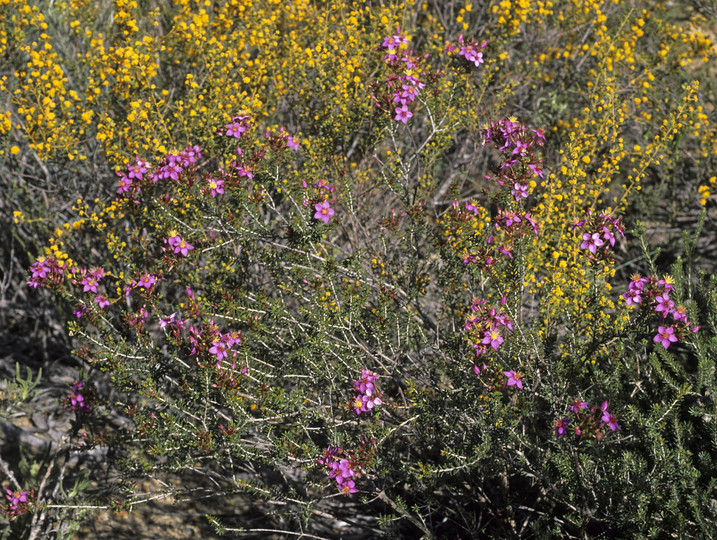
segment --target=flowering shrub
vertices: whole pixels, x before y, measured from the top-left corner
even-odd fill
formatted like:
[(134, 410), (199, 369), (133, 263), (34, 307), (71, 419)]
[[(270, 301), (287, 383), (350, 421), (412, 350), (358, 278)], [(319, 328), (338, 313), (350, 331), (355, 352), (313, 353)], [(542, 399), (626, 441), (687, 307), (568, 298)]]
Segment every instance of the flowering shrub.
[[(714, 524), (715, 465), (710, 457), (714, 428), (715, 279), (695, 276), (692, 254), (674, 265), (675, 281), (623, 276), (629, 254), (656, 275), (656, 263), (627, 210), (639, 204), (641, 187), (677, 166), (678, 145), (713, 136), (697, 81), (682, 86), (681, 60), (713, 56), (707, 37), (683, 28), (664, 29), (662, 11), (635, 10), (628, 4), (534, 2), (465, 4), (456, 16), (404, 4), (368, 7), (294, 2), (279, 14), (273, 2), (227, 2), (208, 7), (185, 2), (149, 10), (143, 19), (133, 2), (120, 1), (107, 34), (89, 10), (65, 3), (55, 12), (73, 28), (87, 25), (80, 63), (92, 76), (82, 94), (72, 93), (48, 33), (37, 37), (42, 56), (17, 33), (3, 34), (31, 56), (27, 68), (14, 75), (13, 114), (31, 117), (15, 134), (42, 159), (60, 156), (79, 162), (90, 156), (78, 142), (88, 131), (116, 173), (105, 180), (112, 191), (93, 202), (77, 199), (72, 220), (57, 227), (26, 281), (33, 295), (50, 290), (68, 306), (76, 356), (89, 373), (64, 402), (78, 414), (72, 429), (93, 425), (77, 451), (108, 445), (121, 479), (97, 505), (122, 509), (141, 503), (140, 482), (162, 476), (161, 497), (195, 495), (180, 479), (190, 471), (207, 499), (243, 492), (263, 529), (326, 535), (351, 522), (364, 535), (472, 537), (566, 536), (700, 536)], [(89, 392), (101, 378), (110, 382), (123, 429), (107, 434), (90, 421), (107, 412)], [(27, 33), (43, 31), (42, 12), (11, 3)], [(243, 516), (217, 510), (228, 524), (210, 518), (218, 531), (245, 532)], [(54, 75), (48, 102), (29, 91), (47, 72)], [(651, 82), (681, 73), (668, 96)], [(408, 6), (427, 13), (411, 22)]]

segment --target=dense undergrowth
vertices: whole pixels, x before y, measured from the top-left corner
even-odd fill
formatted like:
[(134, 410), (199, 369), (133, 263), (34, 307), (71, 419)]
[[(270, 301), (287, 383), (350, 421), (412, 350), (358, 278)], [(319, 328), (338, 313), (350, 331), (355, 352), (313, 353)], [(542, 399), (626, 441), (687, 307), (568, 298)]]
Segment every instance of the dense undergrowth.
[[(37, 309), (66, 325), (77, 377), (56, 404), (73, 421), (53, 451), (33, 465), (23, 454), (2, 460), (9, 535), (67, 536), (96, 509), (129, 510), (156, 497), (214, 497), (218, 505), (206, 521), (226, 536), (305, 533), (327, 538), (412, 537), (709, 537), (717, 520), (715, 397), (717, 288), (699, 238), (712, 232), (710, 192), (717, 176), (714, 15), (700, 3), (509, 0), (467, 3), (211, 2), (1, 2), (0, 52), (9, 68), (0, 75), (3, 205), (3, 298), (27, 310), (8, 320), (10, 331), (26, 332)], [(5, 383), (4, 416), (32, 408), (21, 375)], [(113, 474), (89, 479), (78, 457), (99, 450)], [(224, 506), (222, 498), (240, 492), (248, 503), (240, 513)], [(162, 481), (163, 489), (147, 494), (138, 487), (150, 478)], [(687, 222), (686, 235), (670, 235), (670, 226)]]

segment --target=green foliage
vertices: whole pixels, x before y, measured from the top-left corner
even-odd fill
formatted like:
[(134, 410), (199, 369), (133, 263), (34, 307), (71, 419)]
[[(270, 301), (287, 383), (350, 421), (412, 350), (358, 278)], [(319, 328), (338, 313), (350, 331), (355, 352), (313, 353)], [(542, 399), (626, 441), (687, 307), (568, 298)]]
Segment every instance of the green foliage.
[(20, 365), (18, 361), (15, 365), (15, 379), (7, 382), (5, 392), (10, 400), (17, 404), (30, 400), (41, 390), (38, 388), (42, 375), (42, 368), (39, 368), (35, 379), (33, 381), (33, 373), (30, 367), (26, 366), (26, 378), (23, 378), (20, 373)]

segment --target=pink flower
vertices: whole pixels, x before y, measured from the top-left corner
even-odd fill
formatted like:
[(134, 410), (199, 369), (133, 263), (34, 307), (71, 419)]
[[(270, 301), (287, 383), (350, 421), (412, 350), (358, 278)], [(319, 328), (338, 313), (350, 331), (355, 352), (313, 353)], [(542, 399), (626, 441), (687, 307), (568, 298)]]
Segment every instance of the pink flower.
[(72, 386), (72, 393), (69, 397), (71, 409), (74, 411), (88, 411), (91, 409), (91, 405), (85, 400), (84, 396), (80, 393), (82, 388), (84, 385), (84, 381), (81, 381)]
[(661, 295), (657, 296), (655, 299), (657, 303), (655, 310), (658, 313), (662, 312), (663, 318), (666, 318), (671, 311), (674, 306), (674, 302), (669, 298), (669, 296), (666, 292)]
[(578, 400), (570, 404), (569, 408), (573, 413), (577, 414), (582, 410), (587, 410), (591, 403)]
[(144, 288), (148, 290), (155, 284), (157, 283), (157, 278), (153, 274), (145, 272), (141, 274), (140, 279), (136, 285)]
[(335, 211), (330, 207), (330, 204), (327, 200), (322, 203), (317, 203), (315, 206), (316, 212), (313, 217), (315, 219), (324, 221), (325, 224), (328, 224), (331, 216), (335, 215)]
[(147, 173), (149, 165), (146, 161), (136, 158), (135, 166), (134, 164), (128, 168), (129, 174), (127, 175), (129, 179), (135, 178), (141, 180), (146, 172)]
[(658, 333), (653, 340), (654, 342), (662, 344), (665, 349), (669, 347), (671, 343), (679, 341), (677, 337), (674, 333), (674, 328), (671, 326), (668, 327), (660, 326), (658, 328)]
[(101, 295), (97, 295), (95, 299), (95, 301), (101, 309), (103, 309), (108, 306), (112, 304), (110, 302), (105, 296)]
[(216, 341), (212, 343), (212, 347), (209, 350), (209, 352), (217, 357), (217, 367), (222, 359), (228, 357), (227, 349), (228, 349), (227, 345), (222, 341)]
[(629, 290), (621, 296), (625, 299), (627, 307), (636, 304), (640, 304), (642, 300), (641, 295), (641, 290), (636, 288), (635, 289)]
[(588, 249), (591, 253), (595, 254), (598, 247), (603, 246), (604, 242), (600, 236), (600, 233), (595, 233), (591, 234), (587, 232), (582, 235), (583, 241), (580, 246), (580, 249)]
[(188, 243), (179, 236), (175, 235), (167, 239), (167, 243), (173, 248), (175, 254), (180, 254), (185, 257), (187, 257), (189, 252), (195, 247)]
[(515, 386), (519, 389), (522, 389), (523, 387), (521, 379), (521, 374), (512, 370), (510, 371), (506, 371), (502, 373), (508, 378), (507, 382), (507, 386)]
[(173, 324), (178, 313), (174, 312), (173, 314), (168, 317), (165, 317), (159, 320), (159, 324), (160, 328), (165, 329), (168, 325)]
[(376, 406), (383, 403), (380, 398), (380, 394), (378, 390), (375, 386), (375, 382), (378, 377), (377, 374), (362, 367), (361, 379), (354, 381), (354, 387), (360, 394), (355, 397), (352, 404), (354, 411), (358, 416), (363, 412), (368, 412)]
[(671, 312), (673, 316), (674, 322), (681, 321), (687, 323), (687, 317), (686, 308), (680, 304), (679, 306), (675, 307)]
[(570, 424), (571, 420), (571, 419), (567, 417), (559, 420), (555, 420), (556, 436), (559, 437), (564, 436), (566, 427)]
[(409, 120), (413, 115), (408, 109), (407, 105), (404, 104), (400, 107), (396, 107), (396, 115), (394, 119), (397, 121), (400, 121), (407, 125), (408, 118)]
[(517, 202), (522, 198), (528, 198), (528, 186), (520, 183), (515, 182), (513, 190), (512, 188), (511, 193), (515, 198)]
[(287, 147), (293, 149), (294, 151), (298, 151), (299, 149), (299, 144), (292, 136), (288, 136), (290, 137), (287, 137)]
[(485, 345), (490, 345), (493, 349), (497, 350), (500, 345), (505, 341), (500, 334), (495, 330), (489, 330), (491, 331), (486, 331), (485, 335), (481, 343)]
[(616, 416), (609, 413), (607, 409), (608, 407), (608, 402), (606, 401), (602, 403), (601, 409), (603, 413), (601, 420), (604, 424), (608, 425), (612, 432), (617, 429), (621, 429), (617, 422)]
[(118, 182), (118, 193), (122, 194), (130, 191), (132, 184), (132, 179), (122, 174)]
[(217, 195), (224, 194), (224, 190), (223, 186), (224, 184), (224, 180), (220, 179), (208, 178), (208, 185), (212, 198), (216, 198)]
[(250, 117), (245, 115), (240, 115), (232, 119), (232, 123), (226, 125), (225, 130), (226, 128), (225, 136), (229, 137), (233, 137), (237, 139), (241, 139), (244, 134), (248, 131), (249, 127), (248, 121)]
[(97, 282), (94, 276), (90, 275), (85, 277), (80, 284), (84, 285), (83, 292), (92, 292), (97, 293)]

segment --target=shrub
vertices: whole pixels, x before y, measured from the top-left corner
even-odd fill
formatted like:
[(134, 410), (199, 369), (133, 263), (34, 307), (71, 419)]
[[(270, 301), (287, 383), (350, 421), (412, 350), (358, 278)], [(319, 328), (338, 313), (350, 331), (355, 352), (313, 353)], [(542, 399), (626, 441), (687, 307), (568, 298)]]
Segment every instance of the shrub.
[[(66, 106), (67, 129), (46, 124), (58, 115), (39, 114), (28, 81), (43, 75), (19, 74), (14, 109), (39, 121), (23, 127), (28, 146), (45, 158), (83, 159), (74, 114), (85, 114), (108, 161), (119, 167), (108, 199), (76, 200), (74, 220), (57, 228), (27, 281), (32, 288), (52, 290), (74, 309), (69, 329), (90, 376), (73, 385), (67, 403), (82, 425), (93, 426), (112, 405), (86, 392), (101, 369), (121, 394), (116, 400), (133, 427), (81, 442), (84, 449), (100, 444), (114, 449), (123, 481), (99, 504), (131, 509), (142, 500), (131, 486), (144, 478), (192, 471), (202, 483), (194, 492), (208, 497), (243, 492), (252, 497), (263, 529), (331, 535), (345, 522), (355, 534), (441, 537), (480, 536), (705, 535), (714, 523), (714, 314), (713, 279), (695, 275), (695, 238), (673, 268), (674, 279), (661, 275), (632, 213), (642, 185), (693, 160), (702, 183), (713, 159), (701, 85), (679, 63), (712, 53), (707, 38), (672, 26), (665, 11), (637, 13), (632, 6), (586, 2), (465, 5), (458, 15), (408, 5), (367, 8), (295, 4), (281, 17), (262, 3), (228, 3), (211, 11), (183, 2), (172, 13), (156, 8), (145, 20), (131, 14), (136, 6), (118, 3), (108, 38), (87, 28), (102, 25), (88, 10), (73, 28), (84, 28), (88, 88), (74, 109)], [(643, 246), (646, 276), (628, 280), (619, 262)], [(209, 519), (219, 532), (240, 532), (241, 516)], [(22, 44), (19, 51), (52, 68), (57, 58)], [(43, 29), (39, 11), (12, 5), (30, 18), (22, 28)], [(167, 484), (165, 496), (190, 493), (179, 481)], [(660, 74), (670, 83), (667, 96), (651, 84)], [(58, 75), (52, 80), (58, 96), (70, 82)], [(484, 33), (468, 34), (482, 15), (486, 17)], [(43, 512), (43, 489), (37, 489), (34, 509)], [(67, 142), (45, 139), (54, 131)]]

